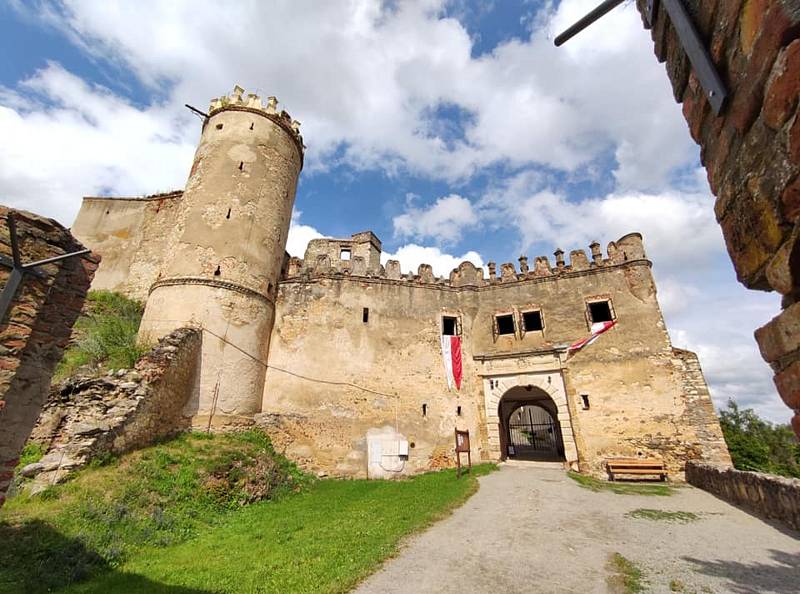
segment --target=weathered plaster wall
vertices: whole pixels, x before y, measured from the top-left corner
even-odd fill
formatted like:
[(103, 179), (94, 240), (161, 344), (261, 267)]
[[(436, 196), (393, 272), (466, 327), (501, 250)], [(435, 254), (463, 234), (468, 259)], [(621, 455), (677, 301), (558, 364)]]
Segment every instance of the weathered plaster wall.
[(154, 340), (178, 328), (186, 325), (204, 328), (200, 382), (195, 407), (195, 423), (203, 427), (211, 420), (214, 425), (248, 424), (260, 409), (277, 284), (284, 261), (285, 248), (297, 182), (303, 159), (302, 141), (297, 126), (285, 112), (277, 114), (273, 97), (265, 108), (256, 95), (242, 96), (243, 90), (237, 86), (232, 95), (212, 101), (187, 183), (163, 246), (166, 256), (158, 279), (151, 288), (140, 330), (141, 340)]
[[(701, 159), (706, 168), (711, 189), (716, 197), (714, 209), (739, 279), (746, 287), (782, 293), (784, 311), (755, 334), (764, 358), (776, 372), (775, 383), (785, 403), (796, 412), (791, 422), (800, 437), (800, 318), (790, 306), (800, 298), (800, 100), (800, 4), (795, 0), (682, 0), (730, 95), (720, 115), (715, 115), (663, 6), (657, 11), (651, 32), (657, 59), (665, 63), (676, 101), (681, 102), (691, 135), (701, 148)], [(647, 1), (636, 0), (646, 24)]]
[(146, 300), (150, 287), (157, 279), (166, 254), (165, 239), (175, 224), (176, 209), (181, 200), (182, 192), (164, 194), (139, 198), (117, 198), (85, 197), (71, 230), (78, 240), (104, 256), (92, 284), (93, 290), (109, 290), (123, 293), (131, 297), (142, 301)]
[[(86, 256), (68, 259), (38, 268), (43, 277), (26, 275), (4, 319), (0, 321), (0, 505), (2, 505), (21, 451), (46, 401), (52, 374), (70, 338), (72, 327), (80, 312), (98, 262), (95, 257)], [(84, 247), (65, 229), (55, 221), (24, 212), (0, 207), (0, 253), (10, 259), (11, 253), (7, 216), (13, 212), (17, 222), (18, 237), (23, 264), (80, 250)], [(0, 265), (0, 286), (5, 286), (11, 270)]]
[(102, 378), (76, 377), (52, 388), (49, 399), (31, 435), (31, 439), (46, 446), (46, 454), (42, 459), (21, 469), (22, 477), (35, 477), (33, 490), (64, 480), (72, 470), (82, 467), (99, 454), (118, 454), (152, 444), (159, 439), (190, 427), (191, 411), (186, 408), (187, 401), (197, 389), (201, 335), (196, 329), (181, 328), (168, 335), (138, 361), (134, 370), (122, 370)]
[[(312, 467), (336, 474), (359, 475), (365, 471), (365, 435), (370, 428), (391, 425), (414, 443), (405, 473), (450, 463), (454, 428), (470, 429), (475, 459), (499, 459), (503, 453), (497, 406), (504, 394), (514, 387), (530, 385), (548, 392), (556, 405), (568, 461), (580, 461), (583, 470), (600, 474), (605, 457), (624, 455), (657, 455), (665, 458), (672, 473), (680, 475), (686, 459), (695, 458), (730, 463), (702, 376), (673, 351), (657, 302), (655, 288), (638, 234), (611, 244), (608, 258), (597, 255), (591, 264), (581, 250), (553, 269), (540, 257), (536, 269), (518, 273), (513, 265), (505, 264), (500, 277), (486, 279), (472, 267), (463, 265), (447, 280), (434, 278), (427, 267), (421, 266), (418, 275), (400, 275), (389, 262), (384, 273), (357, 277), (345, 263), (306, 261), (280, 285), (261, 420), (295, 459)], [(464, 381), (460, 392), (448, 392), (441, 363), (441, 315), (459, 315), (463, 332)], [(586, 301), (610, 297), (619, 324), (591, 346), (567, 359), (563, 347), (590, 333)], [(496, 313), (517, 313), (531, 308), (541, 308), (545, 330), (497, 336), (492, 324)], [(590, 410), (582, 410), (580, 394), (589, 395)], [(363, 308), (369, 308), (369, 322), (363, 323)]]

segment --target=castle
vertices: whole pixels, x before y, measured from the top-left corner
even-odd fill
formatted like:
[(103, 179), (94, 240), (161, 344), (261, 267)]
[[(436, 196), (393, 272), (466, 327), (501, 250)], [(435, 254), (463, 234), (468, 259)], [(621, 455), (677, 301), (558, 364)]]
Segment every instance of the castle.
[[(297, 123), (270, 97), (267, 103), (237, 86), (232, 95), (213, 100), (204, 120), (199, 144), (184, 191), (139, 198), (86, 197), (72, 230), (78, 239), (102, 257), (92, 288), (119, 291), (147, 302), (139, 337), (148, 344), (183, 326), (203, 329), (196, 381), (184, 395), (183, 416), (196, 427), (263, 426), (281, 451), (308, 468), (331, 475), (389, 477), (453, 465), (454, 429), (469, 430), (473, 461), (518, 458), (560, 460), (573, 469), (601, 475), (605, 459), (617, 456), (657, 456), (665, 461), (672, 475), (680, 477), (687, 459), (731, 464), (696, 354), (672, 346), (657, 299), (654, 281), (640, 234), (632, 233), (610, 243), (604, 255), (598, 243), (591, 243), (589, 258), (583, 250), (556, 251), (554, 265), (545, 257), (488, 267), (488, 273), (464, 261), (445, 278), (435, 278), (430, 265), (421, 265), (415, 274), (403, 274), (397, 260), (381, 264), (381, 241), (368, 230), (347, 238), (312, 240), (301, 260), (284, 251), (305, 147)], [(590, 346), (568, 352), (569, 345), (586, 336), (600, 322), (616, 322)], [(445, 361), (455, 372), (447, 377)]]

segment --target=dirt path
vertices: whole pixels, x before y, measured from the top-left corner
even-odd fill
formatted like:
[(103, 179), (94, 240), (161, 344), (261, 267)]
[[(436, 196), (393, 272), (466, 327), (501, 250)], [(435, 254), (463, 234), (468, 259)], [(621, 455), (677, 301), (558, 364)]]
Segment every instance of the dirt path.
[[(686, 486), (670, 497), (613, 494), (583, 489), (560, 470), (504, 466), (501, 470), (480, 479), (480, 491), (450, 517), (409, 541), (401, 552), (355, 591), (361, 593), (493, 592), (615, 592), (609, 584), (609, 558), (618, 552), (642, 570), (645, 592), (762, 592), (795, 593), (800, 591), (800, 532), (782, 531), (698, 489)], [(639, 508), (696, 513), (698, 519), (686, 523), (629, 517), (625, 515)]]

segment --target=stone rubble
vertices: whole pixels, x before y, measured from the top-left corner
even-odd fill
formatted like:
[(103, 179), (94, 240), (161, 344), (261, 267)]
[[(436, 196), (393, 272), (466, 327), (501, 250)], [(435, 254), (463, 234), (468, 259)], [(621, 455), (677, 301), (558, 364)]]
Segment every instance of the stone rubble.
[(33, 494), (66, 479), (70, 472), (86, 465), (94, 458), (122, 452), (147, 445), (159, 438), (181, 430), (180, 413), (192, 388), (185, 380), (193, 376), (200, 333), (195, 329), (181, 328), (165, 337), (130, 370), (124, 369), (113, 371), (101, 377), (75, 376), (53, 386), (49, 397), (30, 439), (47, 447), (47, 454), (39, 461), (25, 466), (19, 472), (20, 476), (34, 480), (26, 486)]

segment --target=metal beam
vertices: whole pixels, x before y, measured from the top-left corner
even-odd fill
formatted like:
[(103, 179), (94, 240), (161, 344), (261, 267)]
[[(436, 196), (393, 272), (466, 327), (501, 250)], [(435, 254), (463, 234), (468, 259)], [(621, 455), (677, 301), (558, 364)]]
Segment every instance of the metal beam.
[(686, 53), (698, 79), (704, 90), (715, 115), (719, 115), (723, 109), (728, 96), (728, 92), (718, 73), (716, 68), (692, 21), (681, 0), (659, 0), (668, 13), (682, 46)]
[(624, 0), (604, 0), (601, 4), (587, 14), (555, 38), (555, 45), (558, 47), (589, 26), (613, 9), (624, 2)]
[(92, 251), (87, 249), (51, 257), (25, 264), (21, 263), (21, 258), (15, 218), (13, 213), (8, 213), (7, 218), (12, 255), (11, 259), (0, 255), (0, 264), (12, 269), (0, 296), (0, 323), (4, 320), (7, 312), (11, 305), (18, 289), (23, 280), (25, 273), (40, 278), (47, 277), (40, 271), (36, 270), (37, 267), (88, 254)]

